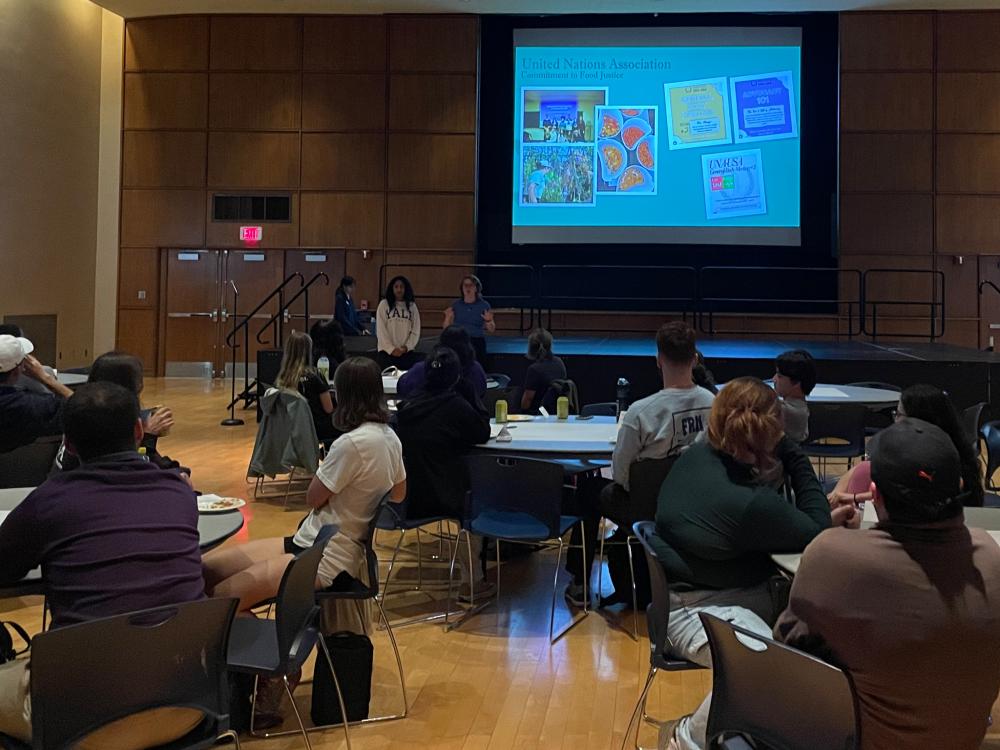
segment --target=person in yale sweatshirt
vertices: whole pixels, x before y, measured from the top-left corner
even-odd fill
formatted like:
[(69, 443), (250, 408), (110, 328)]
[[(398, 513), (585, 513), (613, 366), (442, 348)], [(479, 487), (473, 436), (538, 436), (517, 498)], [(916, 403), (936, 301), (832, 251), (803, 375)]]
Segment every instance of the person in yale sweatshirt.
[(415, 350), (420, 338), (420, 315), (414, 300), (413, 288), (409, 280), (404, 276), (396, 276), (389, 281), (383, 298), (379, 303), (376, 313), (376, 328), (378, 348), (377, 361), (383, 369), (393, 365), (403, 370), (408, 369), (424, 357)]

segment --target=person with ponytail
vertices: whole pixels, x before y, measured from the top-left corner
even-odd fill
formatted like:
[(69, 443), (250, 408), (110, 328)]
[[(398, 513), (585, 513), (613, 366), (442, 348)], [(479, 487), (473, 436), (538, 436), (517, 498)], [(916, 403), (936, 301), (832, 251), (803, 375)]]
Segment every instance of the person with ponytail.
[[(833, 525), (846, 525), (860, 519), (852, 505), (832, 510), (807, 457), (794, 441), (784, 435), (780, 404), (774, 391), (757, 378), (743, 377), (730, 381), (714, 400), (708, 423), (707, 440), (691, 446), (675, 463), (660, 492), (656, 516), (656, 533), (651, 540), (672, 587), (668, 635), (674, 655), (710, 667), (712, 657), (698, 614), (706, 611), (768, 638), (773, 625), (785, 604), (787, 585), (778, 575), (771, 554), (801, 552), (819, 533)], [(709, 697), (695, 713), (676, 720), (667, 731), (669, 749), (682, 750), (705, 747)], [(782, 477), (790, 483), (794, 498), (791, 503), (779, 488)]]

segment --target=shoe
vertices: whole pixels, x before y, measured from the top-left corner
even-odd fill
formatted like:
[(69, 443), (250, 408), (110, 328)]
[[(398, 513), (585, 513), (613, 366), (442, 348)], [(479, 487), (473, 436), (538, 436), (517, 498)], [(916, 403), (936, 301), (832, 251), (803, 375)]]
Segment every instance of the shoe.
[(627, 604), (629, 609), (632, 606), (631, 598), (626, 598), (617, 592), (601, 597), (598, 603), (598, 608), (604, 608), (620, 604)]
[[(497, 587), (495, 583), (484, 580), (476, 584), (474, 593), (476, 601), (480, 601), (494, 597), (497, 592)], [(463, 585), (458, 596), (458, 602), (466, 604), (473, 604), (473, 599), (470, 585)]]
[(564, 592), (565, 599), (571, 604), (577, 607), (584, 607), (586, 603), (584, 588), (583, 584), (571, 583), (566, 588)]
[[(284, 721), (284, 716), (281, 710), (282, 701), (287, 697), (281, 676), (271, 678), (261, 678), (259, 682), (253, 725), (253, 730), (265, 730), (281, 725)], [(302, 677), (301, 669), (298, 669), (288, 675), (289, 688), (292, 694), (300, 682)]]

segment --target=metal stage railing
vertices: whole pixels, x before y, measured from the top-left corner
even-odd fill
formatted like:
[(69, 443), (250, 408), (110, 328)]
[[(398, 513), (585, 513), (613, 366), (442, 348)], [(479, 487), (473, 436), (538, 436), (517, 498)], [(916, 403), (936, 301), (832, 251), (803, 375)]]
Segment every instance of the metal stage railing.
[[(946, 279), (943, 271), (926, 269), (880, 268), (866, 270), (863, 275), (865, 315), (864, 332), (876, 340), (878, 336), (878, 306), (928, 308), (928, 316), (929, 330), (927, 336), (931, 342), (944, 335), (946, 321), (945, 306)], [(930, 299), (869, 299), (869, 287), (878, 280), (880, 274), (902, 274), (930, 280)], [(894, 330), (891, 335), (898, 338), (924, 338), (926, 334), (912, 333), (901, 333)], [(870, 319), (871, 325), (869, 329), (867, 311), (870, 305), (871, 311)], [(920, 282), (913, 283), (906, 286), (911, 288)]]
[[(259, 329), (256, 334), (258, 344), (266, 344), (260, 336), (271, 326), (275, 326), (275, 348), (283, 348), (283, 326), (291, 321), (294, 315), (289, 312), (292, 304), (302, 297), (304, 309), (303, 314), (305, 331), (308, 331), (310, 318), (309, 289), (316, 282), (322, 280), (325, 286), (329, 286), (330, 282), (329, 276), (324, 272), (318, 272), (286, 301), (280, 304), (278, 309)], [(279, 318), (281, 323), (279, 327)]]

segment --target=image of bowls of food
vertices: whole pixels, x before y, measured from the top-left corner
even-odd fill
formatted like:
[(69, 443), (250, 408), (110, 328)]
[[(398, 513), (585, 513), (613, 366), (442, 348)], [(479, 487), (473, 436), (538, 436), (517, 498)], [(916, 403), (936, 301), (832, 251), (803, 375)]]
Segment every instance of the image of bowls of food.
[(602, 178), (606, 183), (613, 184), (628, 164), (627, 153), (620, 142), (616, 140), (603, 139), (598, 141), (597, 146)]
[(620, 192), (639, 193), (646, 192), (652, 192), (654, 188), (653, 178), (650, 172), (641, 166), (635, 165), (629, 165), (622, 173), (618, 179), (617, 184), (617, 190)]
[(655, 155), (656, 140), (654, 134), (647, 134), (638, 141), (634, 152), (640, 165), (648, 170), (655, 170), (656, 154)]
[(621, 130), (621, 136), (623, 144), (630, 150), (634, 150), (641, 139), (652, 131), (649, 122), (644, 118), (634, 117), (625, 120)]
[(604, 138), (611, 138), (616, 136), (622, 131), (623, 119), (621, 112), (615, 109), (604, 109), (600, 111), (601, 115), (600, 124), (599, 137)]

